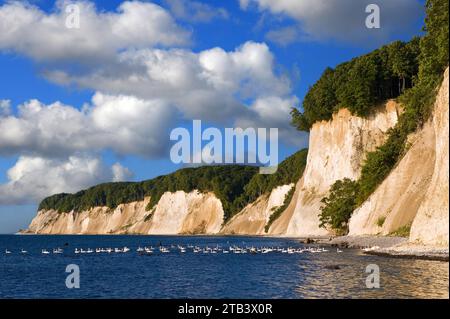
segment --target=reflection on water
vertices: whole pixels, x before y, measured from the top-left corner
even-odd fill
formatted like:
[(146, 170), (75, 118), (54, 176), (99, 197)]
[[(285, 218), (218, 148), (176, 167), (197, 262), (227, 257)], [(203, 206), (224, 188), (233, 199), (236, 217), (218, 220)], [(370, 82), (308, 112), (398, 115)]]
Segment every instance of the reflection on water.
[[(298, 279), (295, 291), (299, 298), (426, 298), (449, 298), (449, 271), (447, 262), (406, 259), (401, 259), (362, 255), (356, 250), (351, 250), (343, 253), (304, 262), (298, 264)], [(366, 289), (366, 279), (369, 274), (365, 272), (368, 264), (375, 264), (379, 266), (380, 272), (380, 289)]]
[[(448, 262), (395, 259), (361, 254), (359, 250), (349, 249), (339, 254), (331, 247), (328, 252), (291, 254), (285, 253), (249, 254), (197, 254), (190, 251), (181, 254), (174, 249), (168, 254), (155, 254), (151, 256), (141, 256), (135, 252), (138, 246), (158, 246), (161, 241), (165, 245), (194, 245), (202, 247), (228, 247), (232, 245), (262, 247), (291, 247), (300, 248), (305, 246), (296, 240), (280, 238), (238, 237), (140, 236), (0, 236), (0, 298), (291, 298), (449, 298), (449, 275)], [(86, 255), (74, 254), (74, 248), (121, 247), (126, 246), (132, 249), (128, 254), (96, 254)], [(76, 264), (80, 266), (81, 289), (67, 289), (65, 285), (66, 274), (65, 269), (68, 264)], [(370, 289), (366, 287), (366, 267), (370, 264), (377, 264), (380, 270), (380, 289)], [(59, 255), (42, 255), (41, 249), (52, 249), (59, 247), (64, 248), (64, 253)], [(21, 248), (29, 251), (27, 255), (20, 255)], [(13, 254), (5, 254), (5, 249), (11, 250)]]

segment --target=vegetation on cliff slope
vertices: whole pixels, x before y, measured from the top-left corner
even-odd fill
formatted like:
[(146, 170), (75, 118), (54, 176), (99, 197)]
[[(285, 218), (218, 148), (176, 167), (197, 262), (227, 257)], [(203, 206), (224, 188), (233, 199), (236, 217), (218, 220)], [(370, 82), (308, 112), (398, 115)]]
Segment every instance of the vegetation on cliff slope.
[(239, 200), (246, 203), (250, 203), (256, 200), (260, 196), (271, 191), (278, 186), (285, 185), (297, 182), (303, 174), (306, 165), (307, 155), (307, 148), (294, 154), (287, 158), (280, 164), (276, 173), (267, 175), (260, 174), (256, 174), (245, 187), (245, 191), (241, 196)]
[(347, 108), (354, 114), (360, 116), (368, 116), (376, 105), (380, 102), (390, 98), (395, 98), (412, 86), (413, 78), (418, 73), (419, 38), (415, 38), (407, 43), (399, 41), (392, 43), (363, 56), (355, 58), (348, 62), (338, 65), (335, 69), (327, 68), (317, 82), (310, 88), (305, 97), (303, 103), (304, 112), (300, 113), (297, 109), (292, 109), (292, 123), (300, 130), (308, 131), (315, 122), (323, 120), (330, 120), (335, 112), (342, 108)]
[(268, 221), (264, 228), (266, 233), (268, 232), (271, 226), (282, 214), (287, 208), (289, 205), (292, 199), (296, 189), (296, 186), (294, 185), (285, 196), (284, 200), (282, 205), (278, 207), (274, 207), (274, 211), (273, 212), (270, 216)]
[[(395, 42), (369, 54), (338, 66), (335, 71), (330, 69), (325, 71), (324, 75), (305, 97), (303, 114), (293, 109), (293, 124), (299, 129), (307, 131), (315, 121), (330, 119), (333, 112), (342, 107), (348, 107), (353, 113), (364, 117), (379, 101), (399, 95), (398, 100), (402, 103), (404, 110), (396, 126), (388, 131), (386, 142), (374, 151), (368, 153), (358, 181), (338, 181), (332, 186), (330, 195), (322, 200), (324, 205), (321, 209), (321, 227), (329, 227), (338, 232), (345, 232), (351, 213), (367, 199), (387, 176), (405, 153), (408, 135), (416, 130), (429, 118), (439, 85), (442, 80), (442, 75), (448, 65), (448, 46), (449, 4), (448, 0), (428, 0), (426, 4), (425, 35), (419, 39), (415, 38), (409, 43)], [(349, 208), (342, 208), (343, 202)], [(324, 93), (330, 89), (333, 93)], [(396, 80), (400, 81), (396, 87)], [(318, 97), (323, 93), (325, 97)]]
[(47, 210), (52, 209), (60, 212), (81, 211), (100, 206), (104, 206), (114, 209), (120, 204), (143, 200), (145, 196), (150, 196), (150, 201), (147, 207), (149, 211), (157, 204), (162, 195), (166, 192), (184, 191), (189, 192), (196, 189), (203, 192), (211, 191), (222, 201), (226, 221), (259, 196), (269, 192), (275, 187), (296, 182), (300, 177), (306, 164), (306, 158), (307, 150), (301, 150), (286, 159), (280, 164), (276, 173), (269, 175), (260, 175), (258, 167), (233, 165), (213, 166), (206, 166), (195, 168), (184, 168), (173, 173), (142, 182), (125, 182), (101, 184), (74, 194), (57, 194), (44, 199), (39, 206), (39, 210)]

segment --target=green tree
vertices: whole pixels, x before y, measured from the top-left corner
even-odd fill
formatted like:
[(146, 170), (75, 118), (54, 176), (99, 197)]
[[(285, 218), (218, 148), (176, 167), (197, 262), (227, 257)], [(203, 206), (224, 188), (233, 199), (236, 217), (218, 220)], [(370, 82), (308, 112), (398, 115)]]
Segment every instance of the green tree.
[(331, 187), (329, 195), (321, 200), (324, 205), (320, 209), (320, 227), (325, 228), (330, 228), (340, 235), (345, 234), (348, 230), (348, 222), (354, 209), (356, 208), (355, 199), (358, 189), (356, 182), (346, 178), (346, 179), (336, 181)]
[(441, 75), (448, 65), (449, 53), (448, 49), (449, 47), (449, 0), (427, 0), (426, 5), (426, 14), (424, 31), (427, 33), (422, 37), (420, 43), (420, 61), (419, 78), (423, 81), (433, 81), (436, 76)]
[(420, 38), (416, 37), (408, 43), (404, 43), (400, 41), (397, 41), (391, 44), (388, 49), (389, 57), (393, 74), (399, 79), (397, 93), (399, 94), (403, 93), (406, 89), (412, 85), (411, 81), (413, 77), (417, 74), (418, 70), (418, 58), (420, 53), (419, 46), (419, 39)]
[(335, 69), (327, 68), (316, 83), (310, 87), (303, 101), (303, 113), (294, 108), (291, 113), (293, 126), (300, 130), (308, 131), (316, 121), (328, 120), (332, 118), (332, 114), (342, 108), (347, 108), (354, 114), (361, 116), (368, 116), (378, 103), (390, 98), (395, 98), (408, 88), (412, 86), (413, 80), (418, 71), (419, 42), (418, 38), (414, 38), (408, 43), (397, 41), (360, 57), (355, 58), (350, 61), (338, 65)]

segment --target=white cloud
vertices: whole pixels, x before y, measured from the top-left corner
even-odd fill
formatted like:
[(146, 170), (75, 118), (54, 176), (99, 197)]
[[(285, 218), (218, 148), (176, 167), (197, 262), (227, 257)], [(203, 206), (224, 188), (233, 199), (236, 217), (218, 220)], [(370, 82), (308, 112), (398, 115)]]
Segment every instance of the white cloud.
[(112, 181), (115, 182), (126, 181), (131, 179), (134, 175), (134, 173), (126, 167), (122, 166), (120, 163), (116, 163), (111, 166), (113, 176)]
[[(415, 24), (423, 13), (423, 8), (419, 0), (342, 0), (336, 1), (320, 0), (240, 0), (241, 9), (248, 10), (252, 4), (262, 11), (267, 11), (275, 15), (280, 15), (291, 18), (298, 23), (296, 27), (304, 39), (321, 40), (333, 39), (340, 41), (350, 42), (385, 41), (390, 35), (415, 30)], [(379, 4), (381, 15), (381, 29), (366, 29), (365, 21), (368, 14), (364, 10), (368, 4)], [(271, 36), (277, 40), (281, 35), (285, 37), (287, 31), (292, 32), (287, 29), (280, 34), (281, 30)]]
[(244, 128), (252, 127), (253, 128), (279, 128), (279, 136), (284, 143), (297, 146), (302, 148), (307, 146), (307, 134), (303, 132), (300, 132), (290, 125), (289, 124), (291, 120), (290, 112), (292, 108), (297, 106), (299, 102), (296, 97), (286, 98), (281, 98), (277, 96), (270, 96), (256, 99), (253, 104), (249, 106), (249, 112), (236, 120), (236, 126)]
[(11, 110), (10, 105), (10, 100), (1, 100), (0, 98), (0, 117), (2, 116), (6, 116), (10, 114)]
[(260, 94), (276, 94), (280, 95), (287, 94), (290, 89), (288, 78), (282, 77), (277, 77), (274, 71), (274, 58), (267, 45), (263, 43), (247, 42), (233, 52), (226, 52), (220, 48), (216, 48), (204, 51), (200, 53), (199, 58), (200, 64), (203, 70), (203, 76), (213, 87), (219, 90), (230, 90), (234, 92), (238, 92), (245, 97), (253, 97)]
[[(24, 110), (22, 115), (3, 120), (0, 125), (9, 128), (11, 133), (0, 137), (0, 153), (10, 153), (28, 144), (30, 150), (47, 153), (52, 151), (67, 154), (66, 149), (89, 149), (92, 144), (110, 147), (111, 136), (119, 139), (111, 148), (120, 153), (135, 152), (137, 148), (141, 150), (139, 154), (158, 153), (163, 147), (158, 140), (160, 130), (148, 128), (152, 125), (159, 129), (171, 116), (176, 118), (180, 115), (185, 119), (200, 119), (220, 124), (233, 123), (235, 119), (250, 112), (244, 105), (254, 100), (268, 96), (288, 97), (292, 94), (289, 77), (277, 71), (273, 54), (265, 43), (247, 42), (230, 52), (218, 47), (198, 52), (180, 48), (160, 49), (161, 45), (172, 46), (187, 42), (187, 34), (177, 26), (168, 12), (154, 4), (135, 1), (122, 3), (116, 12), (98, 12), (91, 2), (81, 1), (76, 2), (58, 1), (54, 12), (47, 13), (33, 6), (17, 2), (8, 3), (0, 7), (0, 51), (11, 50), (30, 57), (38, 63), (47, 79), (59, 84), (91, 89), (105, 96), (115, 96), (115, 103), (104, 102), (115, 114), (102, 112), (111, 118), (102, 121), (94, 116), (106, 108), (96, 104), (91, 114), (85, 114), (74, 109), (55, 104), (52, 109), (40, 108), (31, 121), (26, 119), (28, 111)], [(63, 8), (66, 3), (77, 3), (81, 9), (81, 30), (62, 28), (65, 22), (65, 12)], [(171, 4), (178, 7), (179, 15), (194, 9), (198, 12), (216, 10), (212, 6), (173, 0)], [(152, 118), (147, 125), (140, 122), (143, 107)], [(59, 120), (59, 124), (35, 124)], [(82, 67), (73, 65), (73, 61), (83, 63)], [(133, 108), (126, 105), (134, 100)], [(73, 141), (67, 146), (62, 141)], [(58, 133), (54, 139), (50, 137), (53, 133)], [(70, 122), (64, 120), (63, 116), (70, 118)], [(79, 133), (81, 126), (86, 133)], [(102, 137), (107, 143), (98, 142)]]
[(290, 27), (284, 27), (272, 30), (266, 33), (265, 37), (269, 40), (269, 41), (274, 42), (282, 46), (286, 46), (294, 42), (298, 41), (301, 37), (298, 28), (293, 26), (288, 26)]
[[(179, 47), (189, 43), (190, 34), (175, 23), (168, 11), (152, 3), (135, 1), (122, 3), (115, 12), (98, 11), (92, 3), (87, 1), (58, 1), (54, 11), (47, 12), (23, 2), (8, 2), (0, 7), (0, 52), (12, 52), (32, 58), (46, 78), (60, 84), (90, 89), (97, 92), (82, 109), (58, 102), (46, 105), (35, 99), (19, 105), (17, 113), (10, 113), (10, 103), (2, 100), (0, 111), (0, 155), (20, 156), (15, 166), (8, 171), (8, 183), (0, 185), (0, 203), (10, 202), (17, 203), (32, 202), (57, 192), (71, 192), (104, 181), (129, 179), (131, 172), (119, 164), (107, 168), (96, 155), (105, 150), (110, 150), (119, 156), (135, 155), (150, 158), (162, 157), (169, 146), (169, 130), (182, 120), (200, 119), (217, 124), (235, 124), (239, 122), (260, 127), (278, 127), (284, 132), (290, 132), (288, 109), (295, 100), (288, 77), (278, 71), (273, 54), (265, 43), (246, 42), (230, 52), (218, 47), (198, 52)], [(225, 18), (225, 11), (195, 2), (170, 1), (180, 7), (171, 11), (186, 21), (206, 22), (210, 19)], [(81, 9), (81, 29), (69, 29), (64, 26), (66, 17), (63, 8), (66, 3), (77, 3)]]
[(197, 23), (202, 23), (209, 22), (214, 19), (226, 19), (230, 16), (227, 10), (223, 8), (217, 8), (205, 3), (189, 0), (165, 0), (165, 2), (169, 8), (171, 12), (176, 18), (187, 21)]
[(250, 2), (253, 0), (239, 0), (240, 8), (244, 10), (247, 10), (248, 6), (249, 8)]
[(71, 83), (110, 94), (122, 94), (136, 96), (142, 99), (161, 100), (173, 105), (188, 119), (198, 119), (222, 122), (228, 121), (246, 111), (241, 101), (245, 99), (252, 99), (270, 95), (284, 96), (290, 94), (291, 89), (288, 77), (282, 74), (277, 73), (273, 55), (265, 43), (247, 42), (232, 51), (226, 51), (220, 48), (214, 48), (196, 53), (187, 50), (177, 49), (168, 50), (154, 49), (148, 49), (128, 51), (120, 54), (117, 65), (104, 65), (87, 74), (82, 75), (56, 70), (47, 73), (48, 78), (56, 82), (63, 84)]
[[(0, 50), (8, 50), (19, 53), (40, 61), (54, 62), (60, 60), (74, 60), (81, 63), (92, 63), (92, 59), (96, 61), (114, 56), (121, 49), (151, 47), (157, 45), (168, 46), (183, 45), (189, 42), (190, 34), (178, 26), (168, 12), (157, 4), (135, 1), (125, 1), (118, 7), (117, 12), (98, 12), (92, 2), (86, 1), (57, 1), (55, 11), (48, 14), (37, 7), (24, 2), (13, 1), (0, 6)], [(76, 4), (80, 9), (80, 28), (66, 28), (66, 22), (67, 15), (65, 9), (67, 4)]]
[(84, 156), (71, 156), (65, 159), (51, 159), (40, 157), (21, 156), (16, 163), (7, 173), (8, 180), (5, 184), (0, 184), (0, 204), (25, 204), (34, 203), (52, 194), (64, 192), (70, 193), (103, 182), (124, 180), (130, 178), (130, 171), (117, 163), (110, 167), (106, 166), (100, 159), (94, 157)]
[(218, 47), (195, 53), (187, 50), (177, 49), (168, 50), (150, 49), (128, 51), (119, 55), (117, 65), (104, 65), (85, 75), (72, 74), (68, 72), (58, 71), (48, 72), (49, 79), (63, 83), (73, 83), (104, 92), (135, 95), (144, 98), (163, 98), (184, 97), (186, 93), (198, 90), (203, 90), (238, 93), (246, 97), (261, 94), (287, 94), (291, 88), (288, 78), (275, 73), (274, 58), (267, 45), (263, 43), (247, 42), (233, 50), (228, 52)]
[(58, 102), (50, 105), (45, 105), (35, 99), (20, 106), (18, 116), (0, 117), (0, 154), (12, 155), (17, 154), (37, 154), (44, 156), (62, 157), (82, 151), (98, 151), (104, 149), (110, 149), (119, 155), (135, 154), (147, 157), (156, 157), (161, 156), (167, 146), (162, 140), (168, 136), (168, 130), (173, 120), (173, 115), (170, 108), (165, 102), (156, 100), (143, 100), (128, 96), (111, 96), (98, 93), (93, 96), (92, 105), (87, 105), (81, 111), (74, 107), (65, 105)]

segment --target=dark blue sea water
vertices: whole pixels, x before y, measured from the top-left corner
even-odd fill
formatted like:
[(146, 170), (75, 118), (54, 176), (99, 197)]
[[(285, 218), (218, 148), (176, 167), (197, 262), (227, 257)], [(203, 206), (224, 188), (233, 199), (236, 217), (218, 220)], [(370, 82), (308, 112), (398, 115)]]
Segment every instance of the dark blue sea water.
[[(265, 254), (213, 254), (193, 253), (191, 249), (181, 254), (178, 249), (171, 249), (170, 253), (162, 254), (157, 251), (151, 256), (140, 256), (135, 250), (140, 246), (152, 246), (191, 245), (227, 248), (231, 245), (245, 246), (304, 247), (298, 240), (253, 237), (141, 236), (30, 236), (0, 235), (0, 298), (406, 298), (449, 298), (449, 270), (447, 262), (399, 259), (363, 255), (359, 250), (348, 249), (341, 253), (332, 248), (328, 252), (292, 254), (277, 252)], [(119, 247), (128, 246), (132, 250), (127, 253), (95, 254), (74, 254), (74, 248)], [(366, 266), (374, 263), (380, 268), (380, 289), (370, 289), (366, 288)], [(77, 264), (80, 270), (80, 289), (67, 289), (65, 282), (68, 275), (65, 271), (68, 264)], [(41, 254), (42, 249), (51, 250), (58, 247), (65, 249), (63, 254)], [(27, 250), (28, 254), (20, 254), (21, 249)], [(6, 254), (4, 250), (9, 250), (12, 254)]]

